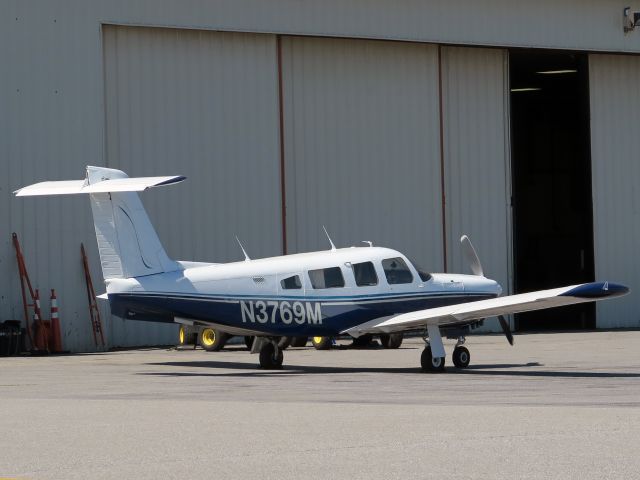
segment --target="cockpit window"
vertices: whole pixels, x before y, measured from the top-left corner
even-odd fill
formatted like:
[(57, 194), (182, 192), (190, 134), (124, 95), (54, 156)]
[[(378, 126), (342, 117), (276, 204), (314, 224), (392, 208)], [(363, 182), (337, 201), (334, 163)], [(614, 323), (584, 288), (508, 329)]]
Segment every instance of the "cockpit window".
[(302, 286), (299, 275), (294, 275), (289, 277), (288, 277), (281, 280), (281, 285), (282, 289), (300, 289), (303, 287)]
[(354, 272), (355, 281), (357, 286), (374, 286), (378, 284), (378, 278), (374, 266), (372, 262), (365, 262), (361, 263), (356, 263), (352, 264), (353, 274)]
[(311, 284), (314, 289), (339, 288), (345, 285), (344, 279), (340, 267), (331, 267), (326, 269), (310, 270), (308, 273)]
[(422, 282), (426, 282), (429, 281), (432, 277), (433, 276), (421, 267), (412, 259), (410, 259), (410, 263), (411, 262), (418, 273), (420, 278)]
[(404, 260), (400, 257), (393, 258), (382, 260), (382, 264), (385, 275), (389, 284), (405, 284), (413, 282), (413, 276)]

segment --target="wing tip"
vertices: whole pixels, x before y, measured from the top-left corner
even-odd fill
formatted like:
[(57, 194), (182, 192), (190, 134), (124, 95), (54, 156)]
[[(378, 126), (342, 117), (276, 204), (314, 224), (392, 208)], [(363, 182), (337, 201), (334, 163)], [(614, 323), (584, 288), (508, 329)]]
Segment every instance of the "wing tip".
[(155, 185), (152, 185), (155, 187), (168, 185), (176, 183), (179, 183), (185, 180), (186, 180), (187, 177), (182, 175), (177, 175), (160, 182)]
[(582, 298), (598, 299), (599, 298), (612, 298), (622, 296), (628, 294), (630, 291), (629, 287), (624, 285), (610, 282), (592, 282), (575, 287), (570, 290), (559, 295), (560, 296), (568, 296)]

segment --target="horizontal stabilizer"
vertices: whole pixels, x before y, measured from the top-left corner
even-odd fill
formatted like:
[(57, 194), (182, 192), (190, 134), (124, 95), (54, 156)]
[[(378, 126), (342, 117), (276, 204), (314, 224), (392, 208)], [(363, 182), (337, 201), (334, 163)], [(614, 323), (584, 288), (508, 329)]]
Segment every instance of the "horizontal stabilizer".
[(183, 181), (187, 177), (181, 176), (161, 176), (157, 177), (146, 177), (118, 178), (105, 180), (90, 184), (85, 180), (59, 181), (50, 181), (38, 183), (24, 187), (14, 192), (18, 196), (36, 196), (51, 195), (74, 194), (85, 194), (119, 192), (132, 192), (143, 191), (149, 188), (173, 184)]

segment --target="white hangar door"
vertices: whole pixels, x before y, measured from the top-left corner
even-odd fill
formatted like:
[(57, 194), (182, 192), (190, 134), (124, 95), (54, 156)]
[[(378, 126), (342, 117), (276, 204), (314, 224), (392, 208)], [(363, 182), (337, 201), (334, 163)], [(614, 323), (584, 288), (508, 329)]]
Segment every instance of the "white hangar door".
[[(172, 187), (145, 192), (141, 196), (168, 254), (177, 259), (218, 262), (243, 259), (233, 235), (238, 235), (252, 257), (281, 254), (281, 224), (279, 155), (277, 50), (275, 36), (172, 29), (104, 26), (104, 62), (106, 117), (106, 166), (123, 169), (133, 176), (179, 174), (187, 176), (186, 182)], [(151, 325), (114, 321), (114, 332), (120, 344), (140, 344), (142, 332), (148, 332)], [(170, 336), (151, 338), (148, 343), (175, 341), (173, 327)]]
[(589, 56), (589, 73), (591, 116), (591, 140), (595, 274), (596, 279), (616, 281), (631, 287), (632, 294), (620, 299), (597, 303), (597, 328), (640, 327), (640, 321), (640, 262), (637, 257), (640, 243), (640, 165), (639, 157), (640, 121), (640, 57), (635, 56), (594, 54)]
[[(470, 273), (468, 263), (461, 250), (459, 238), (465, 233), (469, 236), (481, 259), (485, 275), (496, 280), (502, 285), (505, 294), (511, 293), (512, 277), (510, 185), (509, 154), (509, 98), (507, 52), (499, 49), (452, 47), (442, 47), (441, 54), (444, 154), (447, 261), (448, 271)], [(485, 325), (485, 330), (500, 330), (497, 321), (493, 320)]]
[(282, 56), (286, 185), (286, 219), (288, 251), (295, 252), (329, 248), (321, 226), (326, 225), (337, 246), (363, 245), (361, 240), (371, 240), (376, 245), (396, 248), (413, 257), (427, 269), (439, 271), (443, 268), (439, 138), (437, 48), (431, 45), (357, 40), (286, 37), (282, 41)]

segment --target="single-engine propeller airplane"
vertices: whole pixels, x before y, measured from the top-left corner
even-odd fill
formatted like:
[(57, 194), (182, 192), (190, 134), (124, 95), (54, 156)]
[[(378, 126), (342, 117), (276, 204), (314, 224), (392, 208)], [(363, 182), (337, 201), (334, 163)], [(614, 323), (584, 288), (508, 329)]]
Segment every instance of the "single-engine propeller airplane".
[(277, 341), (280, 336), (332, 336), (348, 334), (356, 338), (368, 334), (388, 335), (411, 330), (424, 330), (426, 345), (421, 356), (422, 370), (434, 372), (443, 372), (446, 358), (441, 333), (457, 332), (458, 341), (451, 357), (457, 368), (468, 367), (470, 359), (464, 335), (470, 327), (487, 317), (497, 317), (509, 342), (513, 345), (513, 338), (504, 315), (618, 297), (629, 292), (626, 286), (608, 282), (595, 282), (501, 297), (502, 289), (497, 282), (485, 277), (478, 257), (469, 239), (463, 235), (461, 243), (474, 275), (427, 273), (397, 250), (370, 246), (336, 248), (329, 237), (330, 250), (251, 260), (246, 253), (244, 261), (223, 264), (175, 261), (168, 257), (136, 192), (180, 182), (186, 177), (176, 176), (130, 178), (120, 170), (89, 166), (84, 180), (42, 182), (16, 190), (16, 196), (89, 194), (106, 290), (112, 313), (125, 319), (208, 325), (236, 335), (254, 335), (252, 353), (259, 353), (261, 367), (269, 369), (282, 367), (283, 355)]

